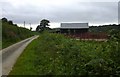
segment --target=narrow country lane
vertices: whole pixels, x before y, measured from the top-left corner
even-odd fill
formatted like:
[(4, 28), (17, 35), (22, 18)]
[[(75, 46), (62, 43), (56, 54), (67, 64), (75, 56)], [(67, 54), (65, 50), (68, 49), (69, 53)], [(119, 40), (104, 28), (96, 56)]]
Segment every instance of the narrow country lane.
[(8, 75), (9, 73), (12, 69), (12, 68), (14, 65), (17, 59), (24, 50), (29, 43), (33, 40), (39, 37), (39, 36), (36, 35), (36, 36), (31, 37), (24, 40), (15, 44), (8, 47), (0, 51), (1, 52), (2, 52), (0, 55), (1, 57), (2, 55), (2, 62), (1, 60), (2, 64), (1, 62), (2, 66), (2, 75)]

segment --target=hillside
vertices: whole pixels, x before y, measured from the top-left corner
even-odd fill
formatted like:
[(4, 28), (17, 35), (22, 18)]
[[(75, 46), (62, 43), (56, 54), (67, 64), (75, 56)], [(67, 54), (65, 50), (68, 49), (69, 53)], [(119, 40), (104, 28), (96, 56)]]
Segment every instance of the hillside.
[(22, 27), (18, 27), (17, 24), (13, 24), (13, 22), (11, 21), (9, 21), (5, 18), (4, 18), (0, 21), (2, 21), (2, 48), (4, 48), (12, 44), (22, 40), (29, 37), (33, 35), (33, 32), (27, 29)]
[(96, 26), (90, 26), (89, 28), (89, 32), (98, 33), (102, 32), (103, 33), (109, 33), (110, 30), (115, 29), (116, 30), (120, 30), (120, 24), (118, 25), (114, 24), (112, 25), (108, 25)]

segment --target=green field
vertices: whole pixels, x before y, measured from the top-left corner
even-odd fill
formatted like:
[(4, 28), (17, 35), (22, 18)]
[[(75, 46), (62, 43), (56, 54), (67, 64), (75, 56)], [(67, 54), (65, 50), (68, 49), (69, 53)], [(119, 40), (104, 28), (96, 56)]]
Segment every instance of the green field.
[(120, 50), (119, 52), (120, 46), (119, 41), (113, 40), (111, 40), (111, 39), (105, 42), (91, 41), (84, 41), (72, 39), (59, 34), (46, 33), (42, 33), (39, 38), (30, 43), (18, 59), (13, 69), (10, 73), (10, 75), (71, 75), (90, 76), (95, 76), (99, 75), (100, 76), (105, 75), (120, 76)]

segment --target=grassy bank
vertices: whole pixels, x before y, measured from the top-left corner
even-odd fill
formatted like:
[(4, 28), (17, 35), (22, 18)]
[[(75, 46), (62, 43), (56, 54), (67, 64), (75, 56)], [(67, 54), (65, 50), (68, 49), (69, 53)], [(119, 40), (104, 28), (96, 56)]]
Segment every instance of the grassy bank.
[(4, 21), (0, 20), (1, 21), (2, 21), (2, 36), (1, 34), (2, 38), (2, 48), (4, 48), (10, 46), (10, 45), (22, 40), (31, 36), (35, 34), (34, 33), (28, 29), (20, 27), (19, 28), (16, 24), (10, 23), (10, 22), (6, 20), (7, 21)]
[[(109, 41), (105, 42), (89, 41), (82, 41), (69, 38), (59, 34), (42, 33), (39, 38), (35, 40), (29, 45), (18, 59), (13, 69), (10, 73), (10, 75), (78, 75), (83, 76), (81, 75), (88, 76), (93, 76), (100, 75), (98, 76), (107, 75), (120, 75), (120, 53), (118, 49), (119, 48), (118, 45), (116, 45), (115, 46), (116, 42)], [(114, 46), (114, 49), (113, 47)]]

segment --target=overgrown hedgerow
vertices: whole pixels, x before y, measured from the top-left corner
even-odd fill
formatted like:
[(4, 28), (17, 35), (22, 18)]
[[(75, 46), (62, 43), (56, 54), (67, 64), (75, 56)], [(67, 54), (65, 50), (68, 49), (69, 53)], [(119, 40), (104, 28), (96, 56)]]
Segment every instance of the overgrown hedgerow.
[(1, 37), (2, 35), (2, 48), (5, 48), (11, 45), (12, 44), (27, 38), (30, 37), (34, 35), (33, 32), (28, 29), (20, 27), (10, 24), (8, 23), (10, 22), (2, 22), (2, 26), (1, 24), (2, 28), (1, 26), (2, 30), (1, 33), (2, 31), (1, 35), (2, 33)]
[[(24, 57), (21, 56), (18, 60), (18, 61), (10, 75), (22, 74), (24, 75), (29, 74), (30, 71), (32, 71), (32, 74), (41, 75), (71, 75), (90, 76), (101, 76), (106, 75), (111, 76), (120, 76), (120, 66), (117, 60), (118, 59), (120, 59), (120, 56), (116, 56), (118, 55), (115, 53), (119, 51), (115, 51), (117, 50), (113, 48), (111, 43), (115, 44), (112, 42), (108, 41), (104, 42), (92, 41), (85, 41), (72, 39), (68, 37), (66, 37), (60, 34), (46, 33), (47, 32), (43, 33), (42, 33), (39, 38), (34, 41), (27, 47), (23, 54), (24, 54)], [(25, 67), (24, 67), (28, 62), (34, 66), (30, 66), (31, 67), (34, 67), (34, 71), (31, 69), (27, 69), (29, 66)], [(117, 55), (113, 55), (115, 57), (111, 57), (113, 53), (114, 53)], [(32, 58), (32, 62), (31, 59), (28, 60), (28, 57), (29, 55), (29, 58)], [(18, 70), (18, 64), (22, 64), (20, 65)], [(34, 55), (36, 56), (32, 56), (30, 57), (30, 55)], [(22, 63), (24, 60), (24, 64)], [(117, 47), (117, 45), (114, 46)], [(19, 71), (19, 72), (16, 71), (20, 70)], [(120, 47), (118, 48), (120, 49)], [(23, 70), (25, 71), (22, 71)]]

